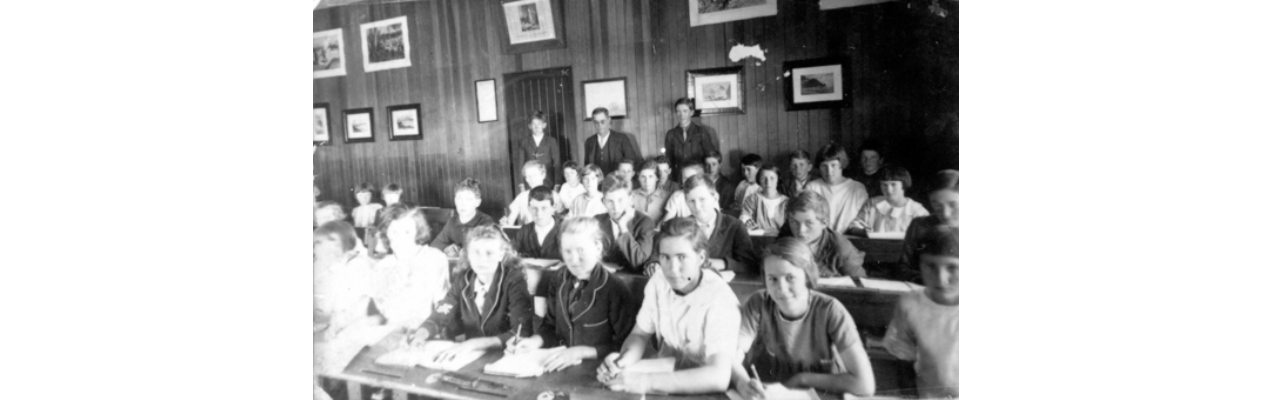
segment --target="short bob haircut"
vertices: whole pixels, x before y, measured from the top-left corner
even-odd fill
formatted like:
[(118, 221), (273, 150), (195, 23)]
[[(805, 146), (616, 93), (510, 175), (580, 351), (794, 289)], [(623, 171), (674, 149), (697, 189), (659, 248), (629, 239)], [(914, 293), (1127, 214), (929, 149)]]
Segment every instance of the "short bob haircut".
[(424, 214), (422, 208), (416, 208), (394, 205), (385, 209), (377, 227), (378, 239), (382, 241), (391, 254), (392, 252), (391, 244), (387, 234), (389, 225), (394, 221), (408, 219), (413, 222), (417, 230), (415, 238), (415, 244), (420, 245), (426, 245), (430, 239), (431, 233)]
[(931, 192), (948, 189), (958, 193), (959, 187), (959, 171), (957, 170), (947, 169), (949, 170), (943, 170), (937, 173), (935, 184)]
[(544, 124), (548, 124), (548, 121), (544, 112), (540, 111), (536, 111), (530, 116), (530, 120), (531, 124), (534, 120), (538, 120), (544, 122)]
[(464, 251), (461, 251), (460, 262), (456, 269), (456, 272), (466, 270), (470, 268), (470, 264), (467, 250), (470, 244), (477, 240), (493, 239), (499, 241), (501, 249), (505, 252), (504, 258), (500, 263), (505, 267), (514, 266), (519, 264), (519, 259), (516, 252), (507, 236), (498, 226), (490, 224), (473, 227), (466, 233), (464, 243)]
[(466, 178), (455, 185), (454, 190), (455, 194), (465, 190), (472, 192), (477, 199), (481, 199), (482, 197), (480, 183), (478, 180), (471, 178)]
[(880, 181), (898, 181), (902, 182), (902, 188), (907, 190), (911, 187), (912, 183), (911, 177), (909, 173), (905, 168), (897, 166), (887, 166), (882, 168), (880, 177)]
[(840, 166), (844, 168), (848, 166), (850, 159), (845, 149), (841, 146), (835, 143), (831, 143), (822, 147), (817, 153), (817, 159), (816, 164), (819, 168), (825, 162), (836, 160), (840, 162)]
[(315, 229), (313, 235), (316, 237), (334, 238), (339, 240), (342, 251), (348, 252), (354, 249), (356, 245), (356, 236), (353, 226), (347, 222), (340, 220), (336, 220), (327, 222)]
[(382, 189), (382, 193), (402, 193), (402, 187), (396, 183), (391, 183)]
[(741, 164), (744, 166), (756, 166), (762, 163), (763, 161), (762, 157), (756, 154), (750, 153), (741, 158)]
[(599, 244), (602, 255), (608, 247), (608, 241), (607, 237), (602, 230), (598, 220), (591, 216), (578, 216), (565, 219), (561, 224), (558, 232), (561, 237), (566, 234), (584, 234)]
[(594, 164), (588, 164), (579, 170), (579, 175), (580, 179), (588, 175), (593, 174), (598, 178), (603, 178), (604, 176), (603, 170), (598, 166)]
[(780, 170), (778, 166), (774, 164), (770, 163), (763, 163), (760, 167), (757, 174), (757, 181), (761, 186), (766, 184), (763, 172), (767, 171), (771, 171), (778, 176), (778, 179), (780, 179)]
[(347, 218), (347, 214), (344, 210), (342, 205), (334, 201), (328, 201), (323, 201), (318, 203), (314, 210), (315, 214), (325, 209), (332, 208), (336, 210), (336, 220), (342, 220)]
[(959, 229), (944, 227), (928, 231), (917, 239), (915, 249), (917, 255), (948, 256), (959, 257)]
[[(687, 217), (679, 217), (664, 222), (661, 226), (655, 242), (659, 248), (662, 241), (673, 238), (687, 238), (692, 244), (694, 251), (708, 253), (708, 241), (705, 232), (700, 228), (695, 220)], [(709, 254), (707, 254), (706, 262), (709, 262)]]
[(818, 193), (811, 191), (804, 191), (789, 201), (786, 206), (786, 212), (788, 216), (800, 212), (814, 212), (822, 222), (826, 222), (828, 218), (828, 204), (825, 198)]
[(818, 267), (814, 260), (813, 253), (810, 247), (803, 241), (794, 237), (783, 237), (777, 239), (765, 248), (764, 253), (765, 257), (770, 256), (779, 258), (788, 262), (798, 268), (804, 271), (808, 288), (816, 288), (820, 272)]
[(554, 198), (552, 189), (546, 186), (537, 186), (539, 187), (532, 188), (529, 193), (528, 201), (548, 201), (549, 203), (554, 205)]
[(365, 182), (360, 184), (354, 188), (354, 193), (359, 194), (364, 192), (374, 194), (375, 190), (371, 184)]
[(579, 166), (577, 162), (571, 160), (566, 162), (561, 166), (565, 170), (573, 170), (581, 175), (581, 170), (580, 172)]
[(693, 100), (686, 98), (680, 98), (673, 104), (673, 109), (678, 109), (679, 105), (684, 105), (688, 107), (691, 112), (695, 109)]

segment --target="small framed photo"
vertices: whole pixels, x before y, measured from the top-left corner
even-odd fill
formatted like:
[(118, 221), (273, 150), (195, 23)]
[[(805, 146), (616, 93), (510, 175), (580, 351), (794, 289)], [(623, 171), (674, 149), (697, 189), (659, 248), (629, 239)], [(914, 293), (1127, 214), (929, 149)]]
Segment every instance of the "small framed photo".
[(329, 116), (329, 105), (326, 103), (315, 103), (313, 113), (314, 122), (313, 143), (316, 146), (325, 144), (330, 141)]
[(784, 62), (783, 67), (783, 76), (787, 76), (784, 92), (787, 102), (787, 111), (791, 111), (822, 108), (840, 108), (850, 106), (851, 80), (849, 59), (844, 56), (818, 59)]
[(736, 0), (728, 1), (706, 0), (687, 0), (690, 13), (690, 23), (692, 27), (777, 15), (777, 0)]
[(335, 29), (317, 32), (313, 33), (313, 79), (341, 76), (347, 74), (343, 57), (344, 45), (342, 33), (342, 29)]
[(745, 84), (744, 70), (742, 66), (717, 68), (687, 71), (687, 97), (693, 101), (701, 115), (720, 114), (745, 114)]
[(369, 108), (361, 108), (359, 109), (350, 109), (344, 111), (345, 128), (345, 143), (374, 142), (373, 117), (373, 109)]
[(389, 131), (391, 141), (404, 140), (420, 140), (422, 137), (420, 126), (420, 104), (410, 104), (404, 105), (386, 107), (389, 117), (390, 128)]
[(496, 81), (493, 79), (475, 81), (475, 85), (478, 115), (478, 123), (498, 121), (498, 115), (497, 104)]
[(611, 119), (622, 119), (627, 115), (627, 82), (626, 77), (586, 81), (582, 82), (585, 121), (592, 121), (591, 115), (592, 111), (599, 107), (607, 108)]
[(407, 16), (393, 18), (360, 25), (362, 40), (362, 57), (365, 72), (370, 72), (411, 66)]
[(560, 0), (500, 0), (499, 5), (499, 12), (504, 18), (505, 34), (500, 37), (504, 54), (516, 54), (565, 47), (563, 8)]

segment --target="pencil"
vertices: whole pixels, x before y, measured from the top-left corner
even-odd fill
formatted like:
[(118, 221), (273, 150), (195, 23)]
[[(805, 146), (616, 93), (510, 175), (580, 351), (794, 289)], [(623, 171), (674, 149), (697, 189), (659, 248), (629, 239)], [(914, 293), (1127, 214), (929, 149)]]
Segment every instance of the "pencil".
[(749, 372), (754, 374), (753, 380), (759, 381), (760, 386), (764, 386), (757, 371), (757, 370), (753, 364), (749, 364), (750, 369)]

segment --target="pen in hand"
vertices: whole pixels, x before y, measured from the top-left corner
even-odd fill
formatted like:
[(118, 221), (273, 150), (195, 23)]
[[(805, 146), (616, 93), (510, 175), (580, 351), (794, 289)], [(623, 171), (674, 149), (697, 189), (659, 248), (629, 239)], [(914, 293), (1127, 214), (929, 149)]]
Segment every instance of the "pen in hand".
[(514, 330), (514, 335), (512, 339), (511, 345), (505, 350), (509, 352), (512, 351), (515, 347), (519, 343), (521, 339), (520, 335), (522, 324), (518, 324), (515, 332)]
[(753, 374), (753, 381), (754, 381), (758, 383), (760, 388), (762, 389), (766, 389), (761, 380), (759, 374), (757, 370), (753, 364), (749, 365), (750, 369), (749, 372)]

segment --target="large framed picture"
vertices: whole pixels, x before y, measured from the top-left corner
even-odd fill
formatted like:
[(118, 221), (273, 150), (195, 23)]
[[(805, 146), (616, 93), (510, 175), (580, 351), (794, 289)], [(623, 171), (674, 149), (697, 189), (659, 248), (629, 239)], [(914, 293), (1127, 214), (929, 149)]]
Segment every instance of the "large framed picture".
[(345, 61), (343, 57), (344, 45), (341, 28), (313, 33), (313, 78), (316, 79), (339, 76), (346, 75)]
[(498, 121), (496, 82), (493, 78), (486, 80), (479, 80), (475, 82), (478, 122), (480, 123)]
[(701, 115), (720, 114), (745, 114), (745, 105), (744, 70), (742, 66), (717, 68), (687, 71), (687, 97), (694, 101), (696, 108)]
[(313, 137), (313, 143), (315, 146), (324, 144), (330, 142), (329, 113), (329, 105), (326, 103), (315, 103), (313, 111), (314, 124)]
[(735, 0), (729, 1), (707, 0), (687, 0), (690, 13), (690, 23), (692, 27), (777, 15), (777, 0)]
[(591, 112), (600, 106), (608, 110), (610, 119), (623, 119), (627, 114), (626, 77), (586, 81), (582, 82), (585, 121), (591, 121)]
[(500, 0), (499, 5), (499, 12), (504, 18), (505, 34), (500, 37), (504, 54), (516, 54), (565, 47), (563, 8), (560, 0)]
[(784, 92), (787, 102), (787, 111), (823, 108), (838, 108), (850, 106), (851, 91), (850, 82), (851, 75), (849, 59), (845, 57), (833, 57), (810, 60), (792, 61), (783, 64), (783, 76), (787, 76)]
[(361, 108), (359, 109), (350, 109), (344, 111), (345, 128), (345, 143), (374, 142), (373, 117), (373, 109), (369, 108)]
[(420, 104), (403, 105), (386, 107), (389, 116), (390, 132), (390, 141), (405, 140), (420, 140), (422, 137), (420, 126)]
[(411, 66), (407, 16), (393, 18), (360, 25), (362, 40), (362, 57), (365, 72), (370, 72)]
[(887, 2), (893, 0), (820, 0), (819, 4), (821, 10), (825, 10), (850, 7), (857, 6)]

